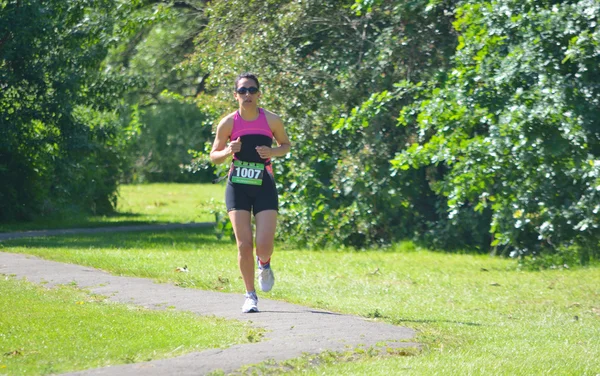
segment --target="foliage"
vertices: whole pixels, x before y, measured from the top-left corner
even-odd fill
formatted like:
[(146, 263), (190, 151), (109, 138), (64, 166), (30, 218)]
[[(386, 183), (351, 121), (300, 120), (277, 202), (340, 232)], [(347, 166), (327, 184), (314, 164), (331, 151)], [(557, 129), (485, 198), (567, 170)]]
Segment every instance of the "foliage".
[(454, 65), (446, 80), (442, 80), (417, 103), (402, 110), (399, 119), (401, 125), (419, 127), (419, 139), (407, 150), (398, 154), (392, 163), (400, 171), (425, 166), (438, 166), (445, 172), (430, 184), (437, 194), (447, 198), (448, 217), (457, 226), (465, 214), (489, 222), (493, 239), (491, 246), (498, 247), (501, 253), (515, 256), (557, 252), (563, 248), (577, 244), (582, 262), (589, 260), (589, 252), (597, 252), (600, 241), (600, 116), (600, 30), (597, 25), (600, 15), (600, 3), (591, 1), (550, 2), (542, 1), (505, 1), (467, 3), (458, 9), (455, 25), (460, 34)]
[[(196, 52), (189, 61), (211, 72), (207, 86), (224, 98), (229, 97), (233, 79), (240, 71), (256, 71), (260, 76), (264, 105), (283, 116), (293, 143), (292, 153), (275, 164), (276, 177), (281, 188), (282, 234), (288, 238), (314, 245), (330, 243), (363, 246), (385, 243), (396, 237), (411, 236), (414, 231), (420, 231), (418, 217), (435, 215), (428, 202), (429, 190), (424, 180), (425, 170), (415, 172), (411, 177), (401, 181), (390, 177), (389, 161), (410, 136), (410, 130), (395, 127), (394, 115), (409, 98), (393, 101), (394, 83), (407, 78), (426, 78), (446, 63), (455, 43), (448, 12), (453, 2), (415, 2), (379, 1), (371, 7), (358, 7), (355, 1), (271, 1), (266, 2), (212, 1), (207, 14), (209, 22), (198, 38)], [(369, 118), (369, 126), (354, 126), (340, 118), (349, 116), (356, 121)], [(363, 108), (350, 116), (350, 110), (364, 102)], [(383, 105), (374, 105), (378, 100), (387, 102)]]
[(195, 173), (189, 173), (183, 168), (192, 158), (187, 151), (202, 144), (211, 137), (211, 129), (216, 117), (208, 112), (202, 111), (194, 104), (184, 103), (177, 101), (164, 102), (139, 110), (140, 128), (138, 136), (129, 146), (128, 151), (129, 158), (133, 158), (132, 165), (128, 170), (125, 180), (131, 182), (173, 182), (210, 181), (213, 175), (213, 169), (199, 170)]
[(173, 182), (208, 181), (212, 179), (213, 167), (199, 172), (182, 167), (190, 163), (191, 157), (187, 151), (204, 144), (211, 136), (210, 130), (220, 114), (214, 114), (215, 110), (209, 106), (195, 106), (193, 99), (205, 91), (205, 74), (197, 67), (184, 65), (186, 56), (193, 51), (193, 39), (204, 26), (201, 2), (180, 2), (174, 3), (150, 1), (135, 9), (132, 16), (137, 22), (130, 27), (131, 36), (112, 49), (105, 63), (109, 69), (138, 80), (141, 84), (129, 92), (124, 101), (132, 106), (132, 111), (124, 116), (138, 123), (137, 132), (123, 155), (127, 162), (124, 182)]
[(189, 63), (211, 72), (208, 82), (209, 89), (223, 88), (224, 99), (236, 73), (248, 70), (258, 72), (263, 82), (263, 101), (286, 119), (294, 144), (291, 155), (275, 167), (282, 192), (283, 236), (314, 245), (330, 243), (357, 246), (384, 244), (397, 237), (415, 237), (441, 249), (474, 248), (484, 252), (492, 248), (503, 254), (524, 255), (555, 251), (560, 247), (579, 249), (583, 263), (598, 246), (598, 107), (598, 60), (597, 3), (586, 1), (561, 3), (498, 1), (486, 3), (463, 1), (455, 11), (455, 2), (340, 1), (323, 3), (273, 0), (265, 3), (212, 2), (206, 13), (209, 23), (197, 39), (197, 48)]
[(293, 143), (292, 152), (273, 165), (281, 194), (281, 237), (313, 246), (326, 244), (359, 247), (388, 244), (395, 239), (412, 238), (439, 249), (472, 249), (516, 256), (577, 254), (582, 262), (598, 256), (600, 216), (599, 42), (597, 1), (432, 1), (355, 0), (177, 1), (150, 0), (112, 3), (88, 0), (60, 1), (52, 9), (32, 0), (25, 2), (3, 2), (0, 31), (1, 75), (0, 179), (11, 183), (0, 187), (0, 219), (24, 217), (68, 207), (85, 207), (88, 211), (107, 212), (114, 206), (116, 182), (126, 168), (125, 181), (205, 181), (222, 176), (227, 166), (214, 167), (209, 163), (210, 127), (235, 106), (231, 93), (233, 78), (243, 70), (259, 73), (263, 105), (282, 116)]
[(51, 214), (71, 208), (100, 213), (110, 211), (114, 204), (120, 162), (118, 143), (119, 127), (111, 107), (121, 90), (127, 83), (109, 74), (100, 74), (99, 68), (110, 46), (115, 25), (116, 6), (115, 2), (98, 0), (56, 1), (51, 5), (41, 1), (3, 1), (0, 16), (0, 179), (0, 220), (28, 218), (37, 214)]

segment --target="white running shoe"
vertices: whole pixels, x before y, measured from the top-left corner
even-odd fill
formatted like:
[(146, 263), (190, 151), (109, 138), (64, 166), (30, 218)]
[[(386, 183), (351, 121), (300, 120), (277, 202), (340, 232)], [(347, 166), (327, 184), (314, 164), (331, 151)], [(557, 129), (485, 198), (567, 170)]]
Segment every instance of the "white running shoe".
[(246, 293), (245, 296), (246, 298), (244, 304), (242, 308), (242, 313), (247, 313), (258, 312), (258, 308), (257, 306), (258, 302), (258, 298), (255, 292), (250, 292), (252, 293)]
[(269, 264), (266, 268), (261, 267), (259, 262), (258, 265), (259, 265), (258, 270), (258, 279), (259, 285), (262, 291), (266, 292), (270, 291), (273, 287), (275, 281), (274, 274)]

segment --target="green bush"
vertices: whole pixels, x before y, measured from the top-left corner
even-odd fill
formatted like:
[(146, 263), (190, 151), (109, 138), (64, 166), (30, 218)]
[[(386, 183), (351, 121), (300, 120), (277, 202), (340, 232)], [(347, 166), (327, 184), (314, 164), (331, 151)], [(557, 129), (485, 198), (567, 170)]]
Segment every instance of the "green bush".
[(125, 177), (125, 181), (138, 183), (147, 182), (210, 182), (213, 178), (213, 168), (193, 170), (185, 168), (193, 160), (188, 150), (197, 148), (212, 138), (211, 130), (213, 124), (216, 120), (214, 114), (201, 110), (194, 104), (169, 101), (140, 110), (139, 120), (140, 124), (139, 133), (129, 147), (127, 154), (130, 166)]
[(57, 215), (65, 211), (81, 211), (103, 213), (113, 210), (115, 186), (120, 176), (118, 125), (111, 119), (116, 98), (128, 84), (116, 76), (100, 71), (101, 65), (113, 40), (117, 19), (116, 4), (110, 1), (90, 0), (57, 0), (50, 4), (42, 1), (29, 0), (25, 1), (3, 1), (0, 5), (0, 220), (28, 219), (38, 215)]
[[(399, 117), (401, 125), (419, 128), (419, 138), (410, 148), (398, 154), (392, 163), (400, 173), (425, 166), (439, 166), (446, 172), (431, 185), (436, 194), (447, 199), (446, 211), (449, 219), (463, 228), (473, 224), (463, 220), (465, 214), (487, 223), (492, 236), (490, 246), (498, 253), (514, 256), (554, 257), (560, 250), (573, 247), (581, 252), (579, 259), (585, 263), (590, 256), (599, 257), (600, 224), (600, 68), (597, 55), (600, 48), (600, 3), (585, 1), (551, 2), (543, 1), (466, 2), (457, 12), (456, 28), (460, 35), (454, 65), (445, 79), (435, 82), (432, 89), (423, 90), (421, 100), (403, 109)], [(486, 226), (473, 226), (474, 236), (482, 236)]]

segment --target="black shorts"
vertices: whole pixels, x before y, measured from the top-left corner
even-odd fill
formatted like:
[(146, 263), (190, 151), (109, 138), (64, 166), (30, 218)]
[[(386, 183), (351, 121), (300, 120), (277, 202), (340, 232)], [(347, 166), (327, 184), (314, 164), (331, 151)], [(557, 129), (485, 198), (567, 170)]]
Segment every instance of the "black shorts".
[(273, 175), (267, 167), (263, 174), (263, 178), (262, 185), (252, 185), (233, 183), (230, 176), (226, 186), (225, 198), (227, 211), (244, 210), (251, 212), (255, 215), (260, 212), (266, 210), (278, 210), (278, 195)]

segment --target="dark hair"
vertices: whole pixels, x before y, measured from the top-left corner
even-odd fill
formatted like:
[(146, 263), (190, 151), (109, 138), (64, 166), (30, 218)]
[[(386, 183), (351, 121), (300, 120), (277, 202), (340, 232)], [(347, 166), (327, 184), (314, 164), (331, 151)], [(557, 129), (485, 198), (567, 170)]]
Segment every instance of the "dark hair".
[(236, 77), (234, 91), (237, 91), (237, 86), (240, 80), (244, 78), (254, 80), (256, 84), (258, 89), (260, 89), (260, 85), (257, 77), (253, 73), (249, 73), (248, 72), (240, 74), (237, 78)]

